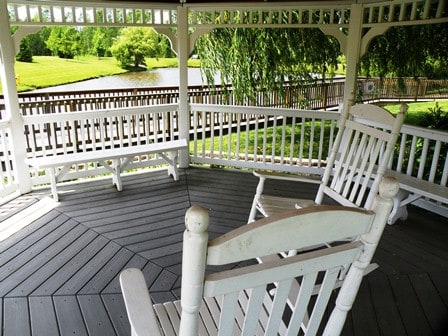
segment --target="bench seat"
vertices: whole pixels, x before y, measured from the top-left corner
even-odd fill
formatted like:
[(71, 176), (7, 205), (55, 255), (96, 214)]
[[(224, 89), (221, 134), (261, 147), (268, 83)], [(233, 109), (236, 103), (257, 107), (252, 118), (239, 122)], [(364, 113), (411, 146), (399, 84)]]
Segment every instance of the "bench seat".
[(392, 170), (386, 170), (384, 175), (396, 178), (399, 183), (400, 191), (394, 198), (394, 206), (388, 220), (388, 224), (393, 224), (398, 218), (405, 220), (407, 217), (406, 205), (411, 203), (423, 197), (429, 198), (429, 199), (446, 204), (448, 204), (448, 187), (444, 186), (411, 176)]
[[(51, 181), (51, 189), (54, 200), (58, 202), (57, 183), (62, 177), (75, 164), (90, 162), (97, 162), (113, 174), (112, 181), (118, 191), (122, 191), (121, 173), (128, 164), (132, 162), (133, 157), (146, 154), (159, 154), (169, 165), (168, 170), (168, 174), (173, 176), (174, 180), (178, 180), (177, 162), (180, 150), (188, 149), (188, 143), (186, 139), (180, 139), (171, 141), (128, 147), (115, 148), (84, 152), (32, 158), (25, 160), (28, 165), (37, 169), (46, 169), (49, 173)], [(63, 167), (58, 172), (57, 167)], [(112, 164), (107, 163), (112, 160)]]

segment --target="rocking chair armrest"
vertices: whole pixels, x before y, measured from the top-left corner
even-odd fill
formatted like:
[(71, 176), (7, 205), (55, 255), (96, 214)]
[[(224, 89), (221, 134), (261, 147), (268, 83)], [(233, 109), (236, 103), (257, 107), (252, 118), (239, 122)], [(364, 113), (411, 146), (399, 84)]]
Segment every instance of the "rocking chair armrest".
[(258, 177), (261, 179), (269, 179), (282, 180), (300, 182), (311, 183), (316, 184), (320, 184), (321, 182), (322, 177), (317, 175), (303, 176), (283, 173), (275, 172), (267, 172), (253, 171), (254, 176)]
[(145, 335), (150, 336), (162, 336), (153, 307), (153, 306), (143, 274), (139, 269), (131, 268), (123, 271), (120, 275), (120, 283), (125, 304), (133, 336), (141, 336)]

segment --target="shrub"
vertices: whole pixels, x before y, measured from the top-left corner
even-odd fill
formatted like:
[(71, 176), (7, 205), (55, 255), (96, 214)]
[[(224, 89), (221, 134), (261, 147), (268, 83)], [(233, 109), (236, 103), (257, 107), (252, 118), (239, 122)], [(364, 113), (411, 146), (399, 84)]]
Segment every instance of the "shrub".
[(448, 129), (448, 113), (442, 110), (438, 103), (439, 102), (436, 102), (434, 108), (428, 108), (429, 112), (429, 113), (425, 114), (423, 119), (422, 122), (422, 126), (434, 129), (444, 129), (442, 130)]

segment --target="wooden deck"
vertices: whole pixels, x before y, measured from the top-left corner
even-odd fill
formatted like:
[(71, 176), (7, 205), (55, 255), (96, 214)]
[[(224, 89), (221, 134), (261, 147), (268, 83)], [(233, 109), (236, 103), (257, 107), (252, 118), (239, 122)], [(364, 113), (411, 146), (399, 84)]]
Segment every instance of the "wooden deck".
[[(124, 192), (116, 192), (108, 179), (60, 186), (60, 203), (44, 209), (44, 214), (16, 233), (0, 242), (0, 295), (1, 329), (4, 335), (22, 336), (31, 335), (131, 335), (119, 287), (118, 274), (126, 267), (138, 267), (144, 270), (153, 300), (158, 302), (179, 297), (180, 290), (181, 249), (184, 215), (187, 208), (193, 204), (201, 204), (211, 209), (211, 238), (246, 223), (257, 181), (252, 174), (218, 169), (191, 168), (181, 171), (179, 181), (175, 182), (162, 171), (125, 176), (123, 180)], [(448, 223), (446, 219), (411, 206), (409, 220), (387, 227), (375, 258), (381, 267), (367, 276), (364, 280), (355, 305), (347, 321), (343, 335), (417, 335), (448, 335)], [(28, 209), (38, 208), (51, 195), (48, 188), (18, 198), (0, 207), (0, 232), (3, 223), (16, 221), (19, 226), (25, 219), (15, 220)], [(288, 183), (271, 186), (272, 192), (314, 197), (313, 187)]]

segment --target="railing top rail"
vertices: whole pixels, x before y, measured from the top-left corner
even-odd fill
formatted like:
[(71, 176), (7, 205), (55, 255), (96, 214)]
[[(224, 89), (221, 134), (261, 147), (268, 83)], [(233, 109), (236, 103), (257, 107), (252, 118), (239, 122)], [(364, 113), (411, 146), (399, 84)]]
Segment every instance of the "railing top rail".
[(432, 129), (423, 127), (410, 125), (406, 124), (403, 124), (401, 131), (401, 133), (415, 136), (427, 138), (433, 140), (438, 140), (442, 141), (447, 142), (448, 136), (448, 131)]
[(0, 129), (6, 129), (10, 128), (11, 124), (10, 125), (10, 120), (0, 120)]
[(311, 118), (334, 119), (338, 119), (341, 113), (334, 111), (322, 111), (286, 108), (268, 107), (242, 106), (240, 105), (229, 105), (207, 104), (190, 104), (190, 110), (195, 111), (220, 112), (222, 113), (229, 112), (237, 114), (266, 114), (278, 116), (295, 117), (299, 116), (304, 117)]
[(31, 124), (35, 122), (41, 123), (58, 121), (77, 120), (84, 118), (90, 119), (95, 118), (102, 118), (110, 116), (122, 116), (140, 114), (146, 114), (163, 112), (178, 111), (178, 104), (160, 104), (160, 105), (133, 107), (118, 108), (87, 111), (75, 112), (77, 113), (69, 112), (64, 112), (56, 114), (48, 114), (24, 116), (23, 117), (25, 124)]

